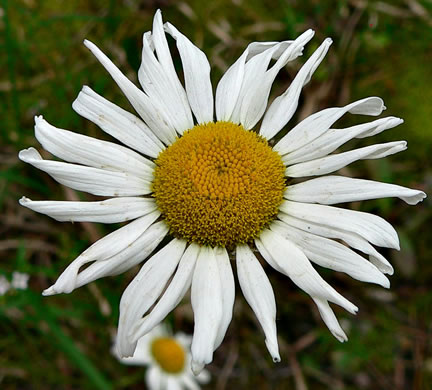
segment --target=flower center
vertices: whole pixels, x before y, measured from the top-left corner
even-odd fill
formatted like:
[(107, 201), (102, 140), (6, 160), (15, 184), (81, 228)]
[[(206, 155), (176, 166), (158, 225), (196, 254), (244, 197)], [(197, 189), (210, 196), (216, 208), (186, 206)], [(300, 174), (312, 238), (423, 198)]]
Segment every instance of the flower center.
[(151, 352), (154, 358), (159, 365), (164, 371), (172, 374), (176, 374), (182, 372), (185, 364), (185, 352), (183, 348), (175, 339), (166, 337), (161, 337), (153, 340), (151, 344)]
[(202, 125), (198, 125), (185, 132), (183, 136), (158, 155), (154, 173), (153, 190), (156, 202), (172, 232), (177, 237), (203, 245), (220, 246), (229, 246), (247, 242), (257, 237), (262, 229), (277, 215), (279, 206), (282, 201), (285, 184), (283, 163), (278, 153), (272, 150), (265, 139), (254, 132), (245, 130), (242, 126), (227, 122), (213, 122)]

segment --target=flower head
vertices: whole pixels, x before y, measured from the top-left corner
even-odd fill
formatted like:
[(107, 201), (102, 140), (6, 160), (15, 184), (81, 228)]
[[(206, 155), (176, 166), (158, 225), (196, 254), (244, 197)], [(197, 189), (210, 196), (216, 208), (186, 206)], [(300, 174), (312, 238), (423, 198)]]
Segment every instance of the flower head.
[(210, 379), (210, 374), (204, 369), (198, 376), (194, 377), (190, 367), (190, 351), (191, 337), (182, 333), (175, 334), (173, 337), (165, 325), (159, 324), (144, 336), (139, 339), (134, 353), (132, 357), (123, 358), (119, 356), (116, 348), (113, 349), (113, 353), (123, 364), (148, 366), (145, 377), (147, 386), (150, 390), (169, 389), (173, 388), (180, 389), (200, 389), (199, 384), (206, 384)]
[[(245, 297), (255, 313), (265, 333), (267, 347), (274, 361), (280, 361), (276, 332), (276, 304), (271, 284), (258, 258), (258, 253), (272, 267), (285, 275), (313, 298), (326, 325), (339, 341), (347, 339), (329, 304), (334, 303), (354, 314), (357, 308), (322, 279), (311, 263), (345, 273), (356, 279), (389, 287), (388, 275), (394, 270), (374, 246), (400, 249), (397, 233), (390, 224), (378, 216), (334, 207), (337, 203), (396, 196), (410, 204), (416, 204), (426, 196), (423, 192), (395, 185), (329, 174), (357, 160), (381, 158), (405, 150), (406, 143), (401, 141), (372, 145), (342, 153), (331, 154), (341, 145), (354, 138), (366, 138), (401, 124), (401, 118), (387, 117), (343, 129), (333, 128), (333, 124), (346, 113), (377, 116), (386, 108), (379, 97), (369, 97), (344, 106), (322, 110), (301, 121), (275, 142), (274, 137), (285, 127), (297, 108), (301, 91), (325, 56), (332, 42), (327, 38), (305, 63), (286, 91), (268, 105), (268, 100), (273, 81), (286, 64), (299, 56), (314, 33), (310, 29), (292, 41), (251, 43), (217, 84), (215, 99), (210, 79), (210, 67), (205, 54), (169, 23), (163, 24), (160, 10), (154, 17), (153, 30), (144, 34), (141, 66), (138, 73), (141, 91), (90, 41), (84, 43), (115, 80), (141, 118), (123, 110), (85, 86), (73, 104), (75, 110), (126, 146), (98, 140), (54, 127), (40, 117), (36, 117), (35, 135), (44, 148), (66, 162), (46, 160), (33, 148), (20, 151), (20, 158), (51, 175), (57, 181), (74, 189), (111, 198), (102, 201), (84, 202), (33, 201), (22, 197), (21, 205), (63, 221), (89, 221), (105, 223), (131, 222), (96, 242), (73, 261), (44, 295), (66, 293), (104, 276), (120, 274), (149, 257), (121, 298), (117, 348), (120, 356), (134, 356), (139, 340), (156, 326), (180, 302), (190, 286), (195, 325), (191, 348), (193, 372), (198, 373), (213, 359), (213, 352), (221, 344), (231, 320), (235, 294), (231, 258), (235, 259), (239, 283)], [(175, 39), (182, 63), (185, 85), (178, 79), (167, 42), (167, 34)], [(165, 340), (160, 342), (152, 355), (156, 361), (165, 353)], [(289, 178), (316, 177), (293, 184)], [(158, 246), (167, 235), (172, 239), (162, 247)]]

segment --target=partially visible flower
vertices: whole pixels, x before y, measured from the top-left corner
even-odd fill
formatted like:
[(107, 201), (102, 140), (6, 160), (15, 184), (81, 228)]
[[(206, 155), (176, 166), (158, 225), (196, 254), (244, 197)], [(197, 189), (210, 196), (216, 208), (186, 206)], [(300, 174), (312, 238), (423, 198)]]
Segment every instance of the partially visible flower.
[(6, 294), (9, 290), (10, 288), (10, 284), (8, 280), (4, 275), (0, 275), (0, 296), (2, 296)]
[[(379, 116), (385, 108), (382, 98), (370, 97), (343, 106), (324, 109), (309, 116), (276, 139), (295, 113), (303, 86), (308, 83), (333, 42), (328, 37), (306, 61), (287, 90), (268, 104), (272, 85), (279, 71), (300, 55), (315, 32), (308, 30), (292, 41), (251, 43), (220, 80), (214, 97), (210, 76), (210, 66), (204, 53), (169, 23), (164, 24), (159, 10), (154, 18), (152, 31), (144, 33), (142, 59), (138, 75), (142, 90), (136, 87), (97, 46), (86, 40), (85, 44), (111, 75), (142, 119), (111, 103), (88, 87), (84, 87), (73, 104), (74, 109), (127, 147), (77, 134), (52, 126), (40, 116), (35, 118), (35, 135), (45, 149), (65, 162), (45, 160), (34, 147), (21, 151), (19, 157), (73, 189), (111, 198), (102, 201), (78, 202), (34, 201), (22, 197), (21, 205), (63, 221), (88, 221), (106, 223), (131, 222), (93, 244), (71, 263), (44, 295), (66, 293), (102, 277), (122, 273), (148, 258), (169, 235), (172, 239), (150, 257), (126, 289), (121, 299), (117, 345), (121, 356), (133, 356), (138, 340), (158, 324), (176, 307), (190, 287), (194, 321), (194, 333), (191, 348), (193, 372), (198, 373), (213, 359), (213, 352), (222, 342), (232, 317), (235, 289), (230, 253), (234, 253), (240, 288), (264, 330), (267, 347), (275, 363), (280, 360), (276, 328), (276, 302), (271, 284), (256, 254), (260, 254), (271, 267), (287, 276), (313, 299), (323, 320), (335, 337), (342, 342), (348, 339), (329, 304), (334, 303), (355, 314), (358, 308), (328, 284), (311, 263), (345, 273), (358, 280), (390, 287), (386, 275), (394, 273), (391, 265), (374, 247), (399, 248), (397, 232), (387, 221), (373, 214), (333, 207), (334, 204), (396, 196), (410, 204), (416, 204), (425, 198), (424, 192), (395, 185), (330, 174), (358, 160), (383, 158), (406, 149), (405, 140), (372, 145), (340, 153), (332, 153), (351, 139), (369, 137), (401, 124), (401, 118), (386, 117), (343, 129), (333, 128), (334, 124), (346, 113)], [(167, 34), (175, 40), (183, 67), (184, 87), (177, 75), (167, 40)], [(307, 179), (295, 184), (292, 179)]]
[(160, 324), (144, 336), (139, 339), (134, 353), (132, 357), (122, 358), (118, 355), (117, 348), (113, 348), (112, 352), (120, 362), (130, 365), (147, 366), (147, 370), (145, 376), (146, 383), (149, 390), (190, 389), (200, 389), (200, 384), (204, 384), (208, 383), (210, 379), (210, 375), (207, 370), (203, 370), (199, 375), (194, 376), (191, 370), (191, 357), (190, 353), (191, 337), (182, 333), (178, 333), (173, 336), (164, 324)]
[(28, 281), (30, 277), (28, 274), (15, 271), (12, 274), (12, 278), (11, 285), (13, 288), (18, 289), (24, 290), (28, 288)]

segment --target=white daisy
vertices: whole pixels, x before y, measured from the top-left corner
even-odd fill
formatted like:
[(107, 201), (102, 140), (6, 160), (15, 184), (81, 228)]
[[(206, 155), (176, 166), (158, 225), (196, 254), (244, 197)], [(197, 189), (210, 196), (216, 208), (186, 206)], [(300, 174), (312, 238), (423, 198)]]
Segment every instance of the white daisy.
[[(21, 200), (22, 205), (62, 221), (89, 221), (107, 223), (133, 221), (95, 243), (70, 264), (53, 286), (44, 291), (44, 295), (67, 293), (98, 278), (123, 272), (148, 258), (167, 235), (172, 239), (150, 257), (124, 292), (120, 305), (118, 348), (120, 356), (133, 356), (138, 340), (156, 326), (181, 300), (190, 286), (195, 325), (192, 346), (192, 368), (196, 374), (213, 359), (213, 352), (221, 344), (231, 319), (234, 300), (234, 280), (229, 253), (234, 254), (239, 282), (244, 295), (260, 322), (265, 334), (267, 347), (274, 361), (280, 361), (276, 332), (276, 306), (272, 287), (255, 252), (259, 252), (270, 266), (284, 274), (313, 298), (325, 323), (339, 341), (347, 339), (328, 303), (333, 302), (354, 314), (358, 309), (322, 279), (311, 263), (346, 273), (356, 279), (389, 287), (385, 273), (391, 274), (394, 268), (372, 245), (399, 249), (398, 236), (393, 227), (382, 218), (367, 213), (336, 208), (332, 204), (385, 197), (398, 197), (410, 204), (416, 204), (426, 196), (423, 192), (390, 184), (333, 175), (324, 176), (360, 159), (378, 159), (404, 150), (407, 142), (401, 141), (373, 145), (338, 154), (330, 154), (352, 138), (365, 138), (401, 124), (401, 118), (388, 117), (343, 129), (332, 128), (333, 124), (346, 113), (377, 116), (386, 108), (379, 97), (369, 97), (344, 106), (322, 110), (301, 121), (275, 143), (272, 138), (284, 128), (296, 110), (301, 90), (325, 56), (332, 42), (327, 38), (305, 63), (286, 91), (268, 106), (268, 100), (273, 81), (284, 66), (302, 54), (303, 47), (315, 34), (310, 29), (292, 41), (251, 43), (217, 84), (215, 100), (210, 79), (210, 67), (205, 55), (171, 24), (163, 24), (160, 10), (155, 15), (152, 31), (144, 34), (142, 60), (138, 75), (143, 90), (137, 88), (91, 41), (84, 42), (117, 83), (141, 118), (126, 112), (85, 86), (73, 104), (75, 110), (128, 147), (98, 140), (53, 127), (41, 117), (36, 117), (35, 134), (44, 148), (66, 162), (46, 160), (33, 148), (20, 151), (20, 159), (46, 172), (59, 182), (74, 189), (112, 198), (93, 202), (62, 202)], [(168, 46), (166, 33), (175, 39), (182, 63), (185, 86), (179, 81)], [(293, 185), (288, 178), (319, 176)]]
[(24, 290), (28, 288), (28, 281), (30, 277), (28, 274), (15, 271), (12, 274), (12, 278), (11, 285), (13, 288), (18, 289)]
[(130, 365), (147, 366), (145, 378), (148, 389), (152, 390), (191, 389), (200, 389), (199, 384), (205, 384), (209, 382), (210, 378), (210, 374), (205, 370), (195, 377), (192, 372), (190, 366), (190, 362), (191, 358), (190, 353), (191, 337), (182, 333), (178, 333), (172, 336), (164, 324), (159, 324), (144, 336), (139, 339), (134, 353), (132, 357), (121, 358), (118, 354), (117, 348), (114, 348), (113, 353), (122, 363)]
[(3, 275), (0, 275), (0, 296), (2, 296), (6, 294), (10, 289), (11, 288), (10, 283), (7, 278)]

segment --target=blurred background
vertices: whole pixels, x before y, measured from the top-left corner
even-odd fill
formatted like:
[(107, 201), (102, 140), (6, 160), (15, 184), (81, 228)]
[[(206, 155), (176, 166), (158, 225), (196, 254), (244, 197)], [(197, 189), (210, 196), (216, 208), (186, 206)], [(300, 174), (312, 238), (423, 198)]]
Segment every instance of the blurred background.
[[(42, 298), (41, 293), (80, 252), (116, 227), (81, 223), (61, 223), (18, 206), (18, 200), (23, 194), (35, 200), (49, 199), (56, 200), (92, 199), (88, 195), (75, 192), (59, 185), (47, 175), (19, 161), (16, 155), (20, 149), (32, 146), (40, 148), (33, 135), (33, 116), (40, 113), (55, 126), (102, 138), (102, 132), (72, 111), (71, 104), (83, 85), (88, 85), (110, 100), (127, 109), (131, 108), (121, 92), (103, 68), (82, 44), (84, 37), (92, 40), (135, 82), (140, 60), (142, 34), (150, 29), (155, 9), (162, 8), (164, 19), (173, 23), (207, 54), (211, 63), (214, 86), (226, 69), (242, 52), (249, 42), (292, 39), (308, 28), (316, 29), (315, 37), (305, 50), (304, 56), (281, 71), (272, 92), (273, 97), (285, 90), (296, 71), (325, 37), (330, 36), (334, 42), (329, 53), (303, 92), (298, 112), (290, 124), (322, 108), (341, 105), (366, 96), (382, 96), (388, 108), (385, 114), (405, 118), (405, 124), (371, 139), (350, 141), (349, 148), (402, 139), (408, 140), (408, 151), (385, 159), (358, 162), (343, 170), (345, 175), (395, 183), (431, 193), (432, 179), (432, 0), (426, 0), (302, 0), (133, 1), (94, 0), (76, 1), (1, 0), (0, 5), (0, 115), (1, 119), (0, 178), (0, 286), (14, 281), (12, 289), (0, 289), (0, 388), (6, 389), (143, 389), (144, 368), (120, 365), (109, 353), (118, 318), (118, 305), (122, 292), (138, 269), (133, 270), (117, 277), (99, 280), (68, 295)], [(415, 390), (432, 388), (431, 322), (432, 304), (431, 284), (432, 280), (432, 211), (430, 199), (414, 208), (397, 199), (351, 203), (345, 206), (381, 215), (394, 225), (401, 238), (401, 251), (382, 250), (395, 267), (390, 290), (358, 282), (344, 275), (319, 268), (321, 275), (361, 309), (355, 317), (335, 307), (335, 311), (350, 339), (342, 345), (332, 336), (320, 319), (311, 299), (280, 274), (268, 269), (279, 309), (277, 321), (282, 362), (274, 365), (266, 350), (262, 333), (252, 312), (238, 290), (234, 316), (224, 343), (215, 353), (214, 362), (209, 367), (212, 377), (209, 389), (339, 389), (362, 389)], [(174, 330), (193, 331), (190, 301), (186, 299), (168, 319)], [(346, 115), (337, 125), (344, 127), (370, 119)], [(22, 278), (14, 272), (29, 274), (28, 287)]]

